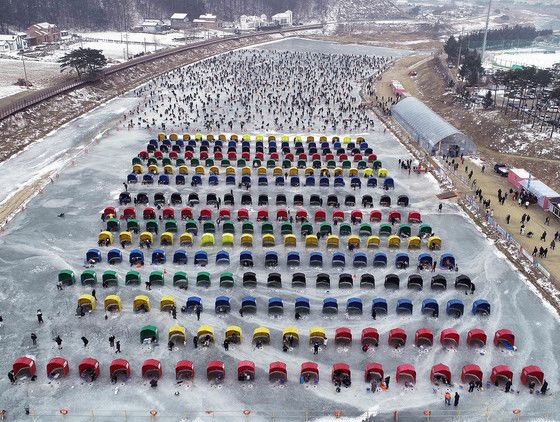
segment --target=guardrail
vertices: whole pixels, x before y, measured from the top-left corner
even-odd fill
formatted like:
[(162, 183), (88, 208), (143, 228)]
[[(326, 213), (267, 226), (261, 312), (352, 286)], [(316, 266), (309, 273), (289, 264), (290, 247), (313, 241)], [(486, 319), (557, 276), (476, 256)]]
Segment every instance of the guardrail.
[[(306, 30), (320, 29), (324, 26), (321, 24), (313, 24), (315, 25), (298, 26), (285, 29), (242, 35), (237, 35), (193, 43), (186, 45), (165, 49), (151, 54), (132, 59), (126, 62), (112, 66), (104, 70), (103, 76), (110, 75), (135, 66), (187, 51), (218, 44), (225, 41), (241, 40), (266, 35), (277, 34), (281, 34)], [(10, 116), (26, 109), (41, 102), (67, 92), (90, 84), (93, 81), (87, 80), (73, 80), (60, 83), (54, 86), (40, 90), (8, 105), (0, 108), (0, 121)]]

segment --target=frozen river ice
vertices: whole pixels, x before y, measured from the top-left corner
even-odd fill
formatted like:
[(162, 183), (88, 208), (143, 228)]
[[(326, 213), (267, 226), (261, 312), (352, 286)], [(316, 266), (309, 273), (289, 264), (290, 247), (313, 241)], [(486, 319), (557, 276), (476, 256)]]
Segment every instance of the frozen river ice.
[[(155, 309), (143, 315), (132, 313), (131, 306), (134, 296), (147, 293), (143, 286), (97, 287), (98, 299), (115, 292), (123, 299), (124, 311), (105, 320), (101, 309), (79, 319), (74, 315), (78, 296), (92, 289), (78, 284), (57, 292), (56, 280), (59, 269), (72, 268), (78, 275), (83, 269), (84, 251), (96, 245), (96, 237), (102, 226), (98, 215), (105, 206), (115, 206), (132, 159), (155, 134), (153, 130), (140, 129), (126, 130), (116, 121), (124, 111), (135, 108), (138, 99), (128, 96), (115, 100), (77, 120), (0, 166), (2, 187), (20, 183), (49, 166), (60, 166), (76, 150), (101, 132), (106, 131), (73, 165), (63, 170), (57, 180), (29, 203), (26, 210), (12, 221), (0, 238), (0, 313), (5, 320), (0, 330), (0, 407), (8, 410), (9, 420), (29, 420), (22, 414), (26, 405), (39, 416), (35, 420), (59, 420), (58, 409), (69, 408), (68, 420), (125, 420), (124, 410), (130, 420), (149, 420), (149, 409), (155, 408), (165, 420), (219, 419), (244, 420), (243, 409), (252, 409), (250, 420), (306, 420), (329, 416), (338, 408), (349, 417), (379, 412), (382, 419), (391, 420), (393, 411), (400, 411), (401, 420), (425, 420), (421, 411), (428, 408), (445, 420), (459, 420), (444, 407), (442, 389), (429, 384), (429, 368), (440, 362), (450, 366), (456, 391), (461, 394), (461, 418), (484, 421), (489, 410), (492, 420), (509, 420), (516, 407), (531, 421), (550, 413), (549, 420), (559, 420), (555, 413), (559, 403), (556, 393), (560, 380), (558, 367), (560, 332), (557, 318), (513, 268), (453, 203), (445, 203), (442, 214), (437, 213), (438, 188), (432, 176), (411, 174), (398, 169), (398, 158), (409, 158), (405, 149), (376, 121), (375, 130), (362, 134), (397, 182), (392, 196), (408, 194), (412, 205), (443, 240), (443, 252), (452, 252), (457, 259), (460, 273), (468, 275), (476, 284), (475, 296), (465, 296), (451, 286), (446, 291), (408, 290), (402, 283), (416, 269), (395, 270), (393, 251), (387, 251), (390, 265), (387, 269), (343, 270), (358, 275), (366, 271), (374, 274), (378, 285), (373, 292), (357, 287), (343, 291), (336, 286), (340, 270), (327, 265), (320, 271), (329, 273), (334, 287), (328, 291), (315, 288), (314, 279), (317, 269), (285, 267), (285, 248), (277, 245), (284, 288), (270, 289), (262, 283), (269, 271), (261, 266), (264, 251), (255, 248), (255, 272), (260, 282), (256, 289), (246, 289), (239, 283), (244, 270), (237, 265), (240, 247), (233, 249), (231, 270), (239, 281), (233, 289), (220, 289), (216, 278), (225, 268), (214, 265), (212, 257), (219, 248), (210, 250), (210, 263), (204, 270), (212, 274), (213, 285), (206, 290), (193, 284), (197, 269), (192, 263), (192, 251), (186, 270), (191, 281), (187, 292), (172, 287), (170, 277), (182, 267), (166, 263), (167, 281), (165, 287), (155, 287), (149, 294)], [(168, 352), (165, 335), (174, 322), (169, 314), (157, 310), (160, 297), (174, 294), (180, 306), (188, 296), (201, 295), (205, 308), (199, 323), (194, 315), (178, 314), (178, 322), (188, 329), (187, 345)], [(514, 371), (513, 394), (491, 386), (480, 392), (468, 393), (459, 382), (461, 368), (471, 362), (481, 366), (486, 381), (493, 366), (507, 363)], [(269, 49), (324, 51), (340, 54), (352, 53), (392, 54), (386, 49), (345, 46), (300, 40), (291, 40), (263, 47)], [(327, 195), (353, 193), (358, 197), (368, 191), (377, 203), (382, 190), (363, 187), (354, 193), (350, 188), (302, 188), (252, 187), (252, 195), (285, 193), (289, 200), (295, 193)], [(532, 364), (542, 366), (553, 393), (544, 397), (532, 395), (518, 382), (522, 367)], [(112, 333), (122, 344), (122, 357), (130, 361), (133, 378), (116, 386), (109, 382), (108, 367), (115, 355), (107, 340)], [(6, 375), (15, 357), (32, 354), (38, 362), (38, 378), (35, 382), (23, 381), (11, 386)], [(420, 314), (421, 301), (431, 296), (443, 306), (452, 297), (465, 301), (465, 315), (459, 319), (449, 318), (442, 308), (438, 320)], [(371, 394), (363, 380), (363, 370), (367, 362), (381, 362), (392, 381), (389, 391)], [(329, 378), (331, 366), (336, 362), (347, 362), (352, 369), (353, 385), (337, 394)], [(50, 382), (44, 374), (47, 360), (59, 354), (70, 361), (70, 377)], [(92, 384), (82, 382), (76, 374), (79, 361), (90, 355), (101, 362), (101, 377)], [(161, 359), (164, 376), (155, 390), (139, 374), (143, 360), (150, 358)], [(315, 357), (307, 341), (307, 331), (314, 325), (324, 326), (331, 341), (328, 348)], [(214, 326), (219, 343), (207, 349), (192, 347), (192, 335), (203, 322)], [(226, 366), (226, 380), (220, 387), (210, 386), (203, 377), (207, 360), (222, 359)], [(174, 380), (174, 364), (181, 359), (193, 360), (197, 374), (193, 385), (177, 385)], [(305, 361), (318, 361), (322, 380), (315, 387), (299, 385), (299, 365)], [(402, 362), (415, 364), (418, 382), (413, 390), (395, 383), (395, 367)], [(495, 348), (491, 342), (495, 330), (509, 327), (516, 335), (517, 352)], [(282, 352), (280, 338), (283, 327), (298, 325), (303, 344), (288, 353)], [(288, 368), (288, 383), (282, 386), (270, 386), (267, 376), (269, 362), (283, 360)], [(249, 384), (239, 384), (234, 374), (238, 360), (253, 360), (257, 367), (257, 380)], [(371, 325), (379, 329), (381, 346), (363, 353), (357, 340), (362, 329)], [(486, 330), (490, 342), (483, 351), (465, 346), (466, 332), (474, 327)], [(221, 343), (225, 326), (240, 325), (246, 341), (225, 351)], [(439, 343), (439, 331), (450, 326), (458, 330), (462, 341), (456, 350), (444, 350)], [(258, 325), (271, 328), (272, 345), (256, 350), (249, 341), (252, 332)], [(403, 327), (410, 337), (405, 347), (397, 350), (387, 347), (387, 332), (394, 327)], [(413, 347), (414, 332), (423, 326), (432, 329), (437, 337), (433, 348)], [(139, 330), (150, 323), (160, 329), (160, 346), (140, 345)], [(260, 308), (258, 314), (241, 318), (237, 312), (242, 296), (255, 295)], [(335, 327), (350, 327), (355, 337), (351, 347), (336, 347), (332, 342)], [(311, 315), (295, 322), (292, 310), (295, 297), (305, 296), (311, 300)], [(371, 321), (368, 305), (374, 296), (388, 299), (389, 314)], [(222, 294), (231, 296), (233, 312), (225, 317), (213, 313), (214, 298)], [(493, 311), (487, 319), (470, 314), (473, 297), (488, 299)], [(271, 318), (266, 311), (266, 300), (274, 295), (284, 298), (285, 312), (282, 317)], [(365, 304), (363, 316), (347, 316), (342, 309), (348, 297), (361, 297)], [(323, 298), (337, 297), (341, 311), (331, 318), (319, 313)], [(410, 298), (415, 306), (412, 316), (397, 315), (394, 310), (398, 298)], [(302, 290), (290, 287), (291, 272), (304, 271), (308, 277), (308, 287)], [(394, 272), (402, 278), (400, 291), (383, 288), (383, 275)], [(203, 199), (210, 190), (221, 196), (231, 188), (222, 184), (210, 189), (206, 183), (195, 189)], [(177, 191), (174, 184), (164, 188), (131, 187), (131, 191)], [(41, 307), (46, 323), (38, 327), (34, 312)], [(129, 268), (125, 263), (115, 267), (122, 281)], [(59, 334), (64, 342), (60, 353), (52, 339)], [(30, 332), (38, 334), (38, 346), (31, 346)], [(140, 271), (144, 280), (153, 267), (148, 265)], [(83, 334), (91, 341), (85, 350), (80, 339)], [(305, 263), (308, 252), (302, 247), (297, 247)], [(178, 190), (184, 194), (194, 190), (188, 184)], [(96, 267), (98, 274), (109, 267), (104, 262)], [(444, 273), (451, 285), (456, 273)], [(237, 205), (242, 191), (234, 189)], [(249, 125), (246, 130), (260, 132)], [(63, 211), (66, 218), (56, 218)], [(417, 254), (411, 253), (412, 264)]]

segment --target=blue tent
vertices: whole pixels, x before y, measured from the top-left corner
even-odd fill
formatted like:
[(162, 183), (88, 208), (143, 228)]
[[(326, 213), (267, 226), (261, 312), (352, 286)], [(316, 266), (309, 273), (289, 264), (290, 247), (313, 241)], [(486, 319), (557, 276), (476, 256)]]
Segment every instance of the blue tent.
[(157, 140), (155, 139), (150, 139), (148, 145), (151, 145), (157, 148), (159, 147), (159, 144)]
[(177, 174), (175, 177), (175, 181), (176, 185), (185, 185), (186, 181), (185, 176), (182, 174)]
[(397, 302), (396, 308), (396, 312), (399, 313), (407, 313), (412, 314), (413, 312), (413, 305), (411, 300), (407, 299), (399, 299)]
[(305, 180), (305, 186), (311, 186), (311, 187), (315, 186), (315, 177), (313, 176), (307, 176)]
[(289, 147), (289, 142), (287, 141), (282, 141), (281, 144), (281, 149), (283, 149), (287, 148), (289, 151), (290, 145)]
[(346, 262), (345, 256), (344, 253), (340, 252), (337, 252), (333, 254), (332, 261), (332, 266), (335, 267), (344, 267)]
[(268, 177), (266, 176), (259, 176), (258, 179), (258, 186), (268, 186)]
[(265, 266), (268, 267), (277, 266), (278, 264), (278, 253), (274, 251), (268, 251), (270, 252), (266, 252), (265, 259)]
[(323, 300), (323, 313), (337, 313), (338, 311), (338, 307), (337, 300), (334, 298), (327, 298)]
[(364, 141), (359, 144), (359, 147), (362, 152), (363, 151), (367, 149), (368, 147), (368, 143)]
[(330, 146), (328, 142), (327, 141), (323, 141), (325, 142), (322, 142), (320, 147), (321, 147), (322, 150), (329, 149), (330, 149)]
[(230, 299), (229, 297), (225, 296), (218, 296), (215, 301), (215, 312), (218, 313), (227, 313), (231, 310)]
[(144, 255), (142, 251), (138, 249), (134, 249), (130, 252), (129, 259), (129, 263), (132, 265), (141, 264), (139, 265), (144, 265)]
[(193, 175), (191, 181), (191, 186), (197, 186), (202, 184), (202, 179), (200, 175)]
[(178, 139), (175, 141), (175, 145), (180, 146), (178, 147), (183, 147), (184, 145), (184, 141), (182, 139)]
[(268, 309), (269, 313), (272, 312), (279, 312), (283, 311), (283, 302), (281, 298), (279, 297), (271, 297), (268, 301)]
[(230, 257), (229, 252), (222, 250), (216, 253), (216, 264), (219, 265), (229, 265), (230, 263)]
[(349, 142), (346, 146), (347, 150), (350, 151), (357, 147), (356, 146), (355, 142)]
[(243, 140), (241, 143), (241, 145), (242, 149), (247, 148), (251, 149), (250, 148), (250, 142), (247, 140)]
[(302, 313), (306, 313), (306, 314), (310, 313), (310, 304), (309, 299), (308, 299), (304, 297), (297, 297), (295, 300), (295, 312)]
[(107, 258), (109, 264), (118, 264), (122, 263), (123, 259), (122, 253), (121, 250), (115, 248), (110, 250), (109, 250)]
[(323, 265), (323, 256), (321, 252), (312, 252), (310, 255), (309, 265), (312, 267), (322, 267)]
[(490, 315), (491, 311), (491, 307), (489, 302), (487, 300), (483, 299), (479, 299), (479, 300), (474, 301), (472, 307), (472, 314), (475, 315), (480, 315), (478, 314), (485, 316)]
[(235, 175), (227, 175), (226, 178), (226, 185), (236, 185), (236, 180)]
[(202, 312), (203, 308), (202, 301), (200, 297), (196, 296), (187, 297), (186, 306), (185, 310), (188, 312), (193, 312), (195, 307), (195, 306), (199, 306)]
[(435, 299), (429, 298), (423, 300), (422, 304), (421, 313), (423, 314), (427, 313), (433, 316), (435, 314), (433, 313), (439, 314), (439, 305), (438, 303)]
[(341, 148), (342, 146), (341, 142), (337, 141), (335, 142), (333, 142), (333, 149), (337, 150)]
[(187, 254), (186, 250), (182, 249), (179, 249), (174, 252), (173, 259), (173, 263), (176, 264), (186, 265), (187, 263)]
[(298, 252), (289, 252), (287, 255), (287, 265), (290, 266), (299, 266), (300, 264), (300, 256)]
[(395, 264), (396, 268), (400, 269), (404, 269), (408, 268), (410, 259), (407, 253), (404, 253), (400, 252), (402, 253), (397, 253), (395, 259)]
[(333, 183), (334, 187), (341, 187), (345, 186), (344, 178), (340, 176), (338, 176), (334, 178), (334, 182)]
[(172, 144), (170, 140), (168, 138), (164, 138), (162, 141), (162, 145), (165, 145), (170, 147)]
[(214, 141), (214, 151), (217, 151), (218, 146), (220, 149), (220, 151), (223, 146), (223, 144), (222, 140), (218, 139)]
[(247, 312), (256, 313), (257, 309), (257, 307), (256, 298), (251, 296), (247, 296), (242, 298), (241, 305), (241, 311), (243, 312)]
[(372, 300), (372, 308), (373, 310), (374, 308), (377, 313), (382, 312), (387, 313), (388, 309), (387, 301), (385, 299), (381, 298), (375, 298), (373, 299)]
[(421, 253), (418, 258), (418, 261), (420, 265), (424, 265), (428, 266), (429, 265), (431, 267), (433, 263), (433, 257), (428, 253)]
[(322, 187), (329, 187), (330, 183), (330, 182), (329, 178), (325, 176), (321, 176), (319, 180), (319, 186)]
[(161, 265), (166, 263), (166, 254), (164, 250), (162, 249), (155, 249), (152, 253), (152, 265)]
[(138, 182), (138, 178), (136, 174), (132, 173), (127, 176), (127, 183), (132, 184), (134, 184)]
[(169, 176), (166, 174), (160, 174), (158, 180), (158, 184), (163, 185), (169, 185)]
[(217, 175), (213, 174), (211, 174), (210, 176), (209, 174), (208, 184), (211, 186), (216, 186), (219, 184), (219, 180)]
[(200, 250), (195, 252), (194, 260), (194, 264), (196, 265), (205, 266), (209, 263), (208, 257), (208, 253), (205, 251)]
[(367, 265), (367, 255), (362, 252), (358, 252), (354, 254), (353, 261), (353, 266), (356, 267), (366, 267)]
[(348, 313), (351, 314), (362, 314), (363, 310), (363, 304), (361, 299), (359, 298), (350, 298), (347, 300), (347, 304), (346, 308)]
[(254, 265), (252, 253), (251, 251), (244, 251), (240, 252), (240, 265), (246, 267), (251, 267)]
[(374, 177), (368, 177), (367, 182), (367, 187), (373, 187), (373, 188), (377, 187), (377, 179)]
[(233, 140), (229, 140), (228, 143), (228, 149), (231, 148), (235, 151), (237, 147), (237, 141)]
[(100, 250), (96, 248), (91, 248), (93, 249), (89, 249), (86, 253), (86, 262), (95, 261), (93, 262), (99, 263), (97, 262), (102, 262), (102, 256)]
[(457, 317), (461, 317), (463, 315), (464, 311), (464, 306), (463, 302), (457, 299), (452, 299), (447, 302), (446, 311), (449, 316)]
[(154, 183), (154, 179), (152, 175), (150, 174), (144, 174), (143, 176), (142, 183), (145, 184), (152, 184)]
[(295, 187), (299, 187), (300, 185), (300, 180), (299, 176), (292, 176), (290, 179), (290, 186)]
[(244, 185), (251, 185), (252, 183), (252, 181), (251, 176), (247, 175), (243, 175), (241, 178), (241, 183)]
[(374, 256), (373, 265), (375, 267), (383, 267), (387, 266), (387, 256), (385, 253), (381, 252), (377, 252)]
[(383, 185), (385, 189), (394, 189), (394, 182), (393, 178), (389, 177), (388, 177), (384, 179)]
[(275, 180), (275, 185), (278, 186), (284, 186), (285, 181), (283, 176), (277, 176)]
[(353, 177), (352, 177), (350, 182), (351, 186), (352, 187), (356, 187), (361, 188), (361, 181), (359, 177), (355, 176)]
[(453, 255), (449, 253), (445, 253), (441, 255), (439, 263), (440, 267), (443, 268), (449, 269), (451, 270), (455, 268), (456, 263), (455, 259)]

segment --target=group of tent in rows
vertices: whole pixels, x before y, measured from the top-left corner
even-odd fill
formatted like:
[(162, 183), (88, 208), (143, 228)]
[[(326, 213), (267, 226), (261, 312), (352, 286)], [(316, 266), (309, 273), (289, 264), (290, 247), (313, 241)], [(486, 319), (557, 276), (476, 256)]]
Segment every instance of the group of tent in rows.
[[(388, 264), (388, 255), (383, 252), (376, 252), (370, 260), (365, 252), (348, 253), (348, 258), (354, 268), (364, 268), (370, 266), (377, 268), (385, 268)], [(444, 253), (439, 257), (439, 265), (441, 269), (450, 270), (457, 270), (455, 258), (452, 254)], [(132, 249), (129, 255), (129, 265), (142, 266), (146, 263), (143, 251), (139, 249)], [(167, 252), (163, 249), (154, 249), (151, 254), (151, 265), (163, 265), (167, 263)], [(250, 268), (256, 266), (252, 251), (245, 250), (239, 253), (239, 265)], [(262, 262), (264, 267), (274, 267), (279, 265), (280, 261), (278, 251), (267, 251)], [(323, 252), (310, 252), (308, 266), (316, 268), (323, 268), (325, 259)], [(418, 256), (418, 264), (417, 268), (421, 270), (431, 268), (434, 262), (434, 257), (427, 253), (423, 253)], [(96, 248), (87, 250), (85, 258), (88, 265), (102, 262), (102, 252)], [(178, 265), (187, 265), (189, 260), (187, 251), (183, 249), (174, 250), (172, 263)], [(293, 251), (287, 253), (285, 262), (288, 267), (297, 267), (301, 265), (302, 261), (300, 252)], [(208, 252), (201, 250), (194, 252), (193, 262), (195, 266), (205, 266), (209, 264), (209, 257)], [(400, 252), (395, 255), (395, 268), (400, 269), (406, 269), (410, 264), (410, 256), (406, 253)], [(116, 265), (123, 262), (123, 254), (121, 250), (115, 248), (108, 251), (107, 260), (109, 264)], [(333, 268), (344, 268), (346, 264), (346, 254), (342, 252), (334, 252), (330, 263)], [(216, 265), (231, 265), (231, 260), (229, 251), (221, 250), (216, 253), (215, 259)]]
[[(358, 201), (354, 194), (347, 194), (340, 199), (337, 194), (326, 194), (326, 203), (323, 199), (325, 195), (311, 194), (307, 202), (310, 207), (323, 207), (325, 203), (329, 207), (339, 207), (343, 205), (349, 207), (354, 207)], [(178, 192), (173, 192), (168, 198), (164, 192), (155, 192), (153, 196), (153, 205), (159, 208), (164, 207), (168, 204), (172, 206), (183, 204), (183, 196)], [(133, 203), (137, 205), (147, 205), (151, 202), (148, 193), (139, 191), (133, 199), (131, 192), (126, 191), (121, 193), (119, 197), (119, 205), (125, 205)], [(272, 205), (272, 197), (268, 193), (256, 195), (249, 193), (242, 193), (240, 199), (241, 205), (253, 205), (255, 197), (258, 198), (258, 206), (265, 206)], [(191, 207), (202, 203), (198, 193), (190, 192), (185, 200)], [(206, 206), (216, 206), (221, 199), (215, 193), (211, 192), (206, 194)], [(292, 205), (297, 208), (306, 205), (305, 194), (294, 194)], [(275, 197), (275, 205), (279, 207), (288, 206), (287, 194), (279, 193)], [(224, 193), (222, 205), (226, 207), (235, 205), (235, 196), (231, 193)], [(373, 197), (368, 194), (364, 194), (361, 199), (362, 208), (373, 207)], [(342, 222), (346, 218), (344, 212), (340, 210), (333, 210), (332, 221)], [(399, 195), (396, 202), (397, 206), (404, 207), (409, 206), (409, 199), (407, 195)], [(104, 209), (103, 219), (116, 217), (118, 212), (112, 207), (108, 207), (106, 213)], [(181, 219), (190, 219), (194, 218), (192, 209), (184, 208), (181, 212)], [(378, 210), (373, 210), (369, 215), (370, 221), (381, 221), (382, 213)], [(421, 222), (418, 211), (410, 211), (414, 214), (409, 216), (409, 223), (415, 223)], [(278, 210), (282, 215), (276, 215), (276, 220), (281, 221), (289, 220), (288, 210), (285, 210), (287, 215), (284, 215), (284, 210)], [(125, 219), (134, 218), (132, 210), (121, 213), (121, 218)], [(246, 216), (237, 216), (238, 220), (250, 219), (250, 213)], [(382, 202), (391, 204), (391, 196), (383, 195), (389, 197)], [(306, 212), (305, 219), (309, 220), (310, 217), (305, 209), (301, 209)], [(212, 219), (212, 213), (209, 218), (202, 217), (208, 219)]]
[[(249, 141), (253, 140), (258, 141), (264, 141), (265, 139), (269, 141), (274, 141), (278, 139), (283, 142), (287, 142), (291, 139), (295, 142), (302, 141), (311, 142), (317, 139), (321, 142), (325, 142), (328, 141), (328, 137), (324, 135), (315, 136), (313, 135), (286, 135), (286, 134), (278, 136), (273, 134), (264, 136), (266, 135), (259, 134), (252, 136), (248, 134), (240, 135), (234, 133), (229, 135), (229, 139), (235, 141), (241, 140), (245, 141)], [(174, 142), (181, 141), (188, 141), (193, 140), (197, 142), (201, 142), (205, 140), (210, 141), (224, 141), (228, 140), (228, 135), (223, 133), (218, 135), (210, 134), (204, 135), (201, 133), (192, 134), (188, 133), (183, 134), (171, 133), (168, 135), (163, 132), (158, 133), (156, 141), (163, 142), (167, 140)], [(352, 138), (348, 136), (341, 137), (337, 135), (333, 135), (331, 138), (331, 142), (340, 142), (341, 140), (345, 144), (352, 142)], [(362, 136), (358, 136), (354, 141), (358, 143), (362, 143), (366, 140)]]
[[(16, 379), (31, 378), (37, 376), (37, 368), (35, 360), (29, 357), (24, 356), (15, 360), (12, 368)], [(78, 366), (79, 377), (87, 381), (95, 381), (100, 375), (100, 362), (91, 357), (82, 359)], [(69, 362), (64, 357), (55, 357), (48, 362), (46, 368), (47, 376), (52, 379), (58, 379), (68, 376), (70, 372)], [(130, 363), (125, 359), (119, 358), (113, 360), (109, 367), (109, 376), (112, 381), (125, 381), (131, 377)], [(521, 383), (525, 385), (544, 383), (544, 372), (537, 365), (530, 365), (522, 369), (520, 376)], [(155, 359), (148, 359), (143, 362), (141, 370), (142, 378), (150, 380), (158, 380), (164, 375), (161, 362)], [(301, 384), (319, 382), (319, 365), (314, 362), (303, 362), (300, 367), (299, 380)], [(215, 360), (208, 362), (206, 366), (206, 377), (208, 381), (221, 382), (226, 379), (226, 367), (223, 361)], [(373, 362), (365, 364), (364, 375), (364, 381), (368, 383), (375, 382), (383, 382), (386, 374), (382, 364)], [(175, 381), (192, 381), (195, 377), (195, 369), (192, 361), (182, 360), (175, 365)], [(237, 369), (236, 373), (238, 381), (252, 381), (256, 379), (256, 366), (254, 362), (246, 360), (237, 362)], [(351, 377), (351, 369), (348, 364), (341, 362), (332, 365), (331, 374), (331, 381), (338, 383), (344, 381), (346, 385), (350, 385)], [(278, 361), (270, 363), (268, 370), (268, 379), (272, 382), (284, 382), (288, 380), (287, 366), (285, 362)], [(513, 380), (513, 371), (506, 365), (499, 365), (492, 368), (490, 375), (490, 381), (497, 385)], [(450, 368), (446, 365), (440, 363), (433, 366), (430, 372), (430, 382), (438, 383), (444, 381), (448, 383), (452, 383), (452, 376)], [(483, 382), (483, 372), (477, 364), (470, 364), (463, 367), (461, 373), (461, 382), (465, 383), (474, 382)], [(416, 383), (416, 368), (411, 364), (401, 364), (396, 367), (396, 382)]]
[[(364, 307), (363, 299), (357, 297), (353, 297), (346, 300), (345, 312), (350, 315), (363, 315)], [(446, 314), (457, 319), (464, 314), (465, 304), (459, 299), (450, 299), (446, 305)], [(110, 312), (120, 312), (123, 308), (122, 300), (119, 295), (112, 294), (105, 297), (103, 302), (104, 310)], [(434, 317), (439, 317), (439, 303), (433, 297), (422, 300), (421, 313)], [(86, 312), (95, 310), (97, 306), (97, 301), (95, 297), (89, 294), (82, 294), (78, 300), (78, 310)], [(252, 296), (245, 296), (241, 300), (239, 311), (242, 314), (257, 314), (257, 299)], [(491, 312), (491, 304), (484, 299), (478, 299), (473, 302), (471, 310), (473, 315), (489, 316)], [(134, 312), (148, 312), (152, 309), (149, 297), (145, 295), (137, 295), (132, 303)], [(227, 296), (218, 296), (215, 300), (214, 312), (223, 314), (232, 311), (231, 298)], [(269, 314), (280, 315), (284, 313), (284, 300), (280, 297), (272, 297), (268, 299), (267, 309)], [(408, 315), (413, 313), (414, 305), (411, 299), (402, 298), (397, 300), (395, 310), (396, 314)], [(322, 300), (322, 313), (331, 315), (338, 314), (339, 310), (338, 300), (332, 296)], [(194, 312), (197, 308), (200, 312), (204, 310), (202, 300), (199, 296), (191, 296), (181, 308), (182, 312)], [(371, 300), (371, 314), (388, 314), (388, 304), (386, 299), (377, 297)], [(311, 307), (309, 299), (302, 297), (297, 297), (294, 303), (294, 312), (303, 315), (311, 313)], [(174, 296), (167, 295), (160, 298), (160, 310), (168, 312), (173, 308), (177, 308), (177, 303)], [(233, 280), (230, 272), (228, 279), (232, 284)]]

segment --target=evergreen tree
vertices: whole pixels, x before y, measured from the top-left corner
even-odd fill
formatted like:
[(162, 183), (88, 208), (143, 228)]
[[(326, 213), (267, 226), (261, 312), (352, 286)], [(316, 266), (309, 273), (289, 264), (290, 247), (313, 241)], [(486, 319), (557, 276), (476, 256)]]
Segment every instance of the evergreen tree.
[(66, 54), (58, 60), (62, 72), (68, 69), (73, 69), (77, 74), (80, 79), (84, 74), (90, 76), (97, 73), (107, 65), (107, 58), (102, 54), (102, 50), (99, 50), (87, 48), (79, 48)]
[(444, 46), (444, 50), (445, 52), (448, 56), (449, 60), (456, 60), (458, 57), (460, 46), (459, 48), (459, 43), (453, 35), (447, 40), (447, 41)]

